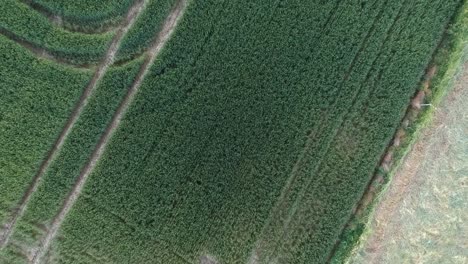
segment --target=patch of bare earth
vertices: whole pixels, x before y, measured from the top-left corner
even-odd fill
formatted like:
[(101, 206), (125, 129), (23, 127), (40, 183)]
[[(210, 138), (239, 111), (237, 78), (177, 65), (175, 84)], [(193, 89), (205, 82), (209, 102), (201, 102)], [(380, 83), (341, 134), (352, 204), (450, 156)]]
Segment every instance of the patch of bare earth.
[(432, 124), (423, 129), (421, 137), (415, 144), (400, 168), (393, 178), (388, 190), (377, 207), (372, 221), (370, 225), (370, 236), (356, 250), (351, 258), (350, 263), (468, 263), (467, 225), (468, 219), (467, 207), (468, 195), (466, 188), (466, 184), (468, 176), (468, 114), (466, 110), (468, 106), (468, 63), (465, 63), (463, 73), (456, 81), (455, 85), (435, 112)]
[(219, 263), (215, 260), (216, 259), (208, 255), (204, 255), (200, 257), (199, 262), (201, 264), (217, 264)]

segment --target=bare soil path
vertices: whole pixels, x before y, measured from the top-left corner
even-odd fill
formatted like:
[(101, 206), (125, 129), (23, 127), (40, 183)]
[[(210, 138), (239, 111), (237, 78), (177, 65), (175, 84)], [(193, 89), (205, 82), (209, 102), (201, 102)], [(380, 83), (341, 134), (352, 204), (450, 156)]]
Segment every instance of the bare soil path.
[(167, 42), (174, 31), (178, 22), (182, 16), (187, 4), (187, 0), (180, 0), (166, 19), (162, 28), (151, 47), (147, 52), (147, 59), (141, 67), (135, 81), (129, 89), (128, 92), (120, 104), (107, 128), (101, 137), (92, 154), (89, 160), (81, 172), (71, 191), (65, 200), (60, 210), (54, 219), (50, 228), (41, 242), (32, 259), (32, 264), (39, 264), (49, 249), (51, 243), (56, 236), (58, 231), (66, 216), (79, 197), (88, 177), (92, 172), (107, 146), (112, 135), (115, 130), (119, 125), (123, 116), (137, 93), (149, 69), (164, 46)]
[(101, 79), (102, 79), (108, 68), (114, 62), (115, 56), (122, 40), (128, 31), (144, 8), (147, 1), (139, 0), (129, 9), (124, 22), (114, 37), (107, 51), (105, 56), (96, 70), (88, 85), (83, 92), (72, 113), (59, 136), (45, 159), (42, 163), (27, 190), (23, 196), (17, 208), (12, 214), (9, 221), (4, 226), (0, 235), (0, 249), (4, 248), (8, 242), (18, 219), (22, 216), (32, 196), (40, 183), (45, 171), (47, 170), (52, 161), (57, 155), (63, 145), (65, 140), (71, 131), (87, 103), (90, 96), (92, 95)]
[(466, 111), (468, 104), (468, 63), (465, 63), (463, 73), (457, 80), (455, 86), (435, 112), (432, 124), (423, 130), (421, 137), (415, 144), (400, 169), (393, 178), (390, 187), (377, 208), (371, 224), (369, 237), (356, 250), (350, 259), (349, 263), (468, 263), (468, 245), (466, 241), (468, 214), (466, 210), (468, 199), (468, 194), (466, 187), (468, 176), (468, 115)]

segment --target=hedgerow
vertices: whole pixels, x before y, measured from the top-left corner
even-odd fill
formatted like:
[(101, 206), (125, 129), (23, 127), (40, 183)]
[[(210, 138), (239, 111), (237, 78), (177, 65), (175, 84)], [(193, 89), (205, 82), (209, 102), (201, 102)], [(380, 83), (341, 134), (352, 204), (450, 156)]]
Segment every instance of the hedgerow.
[(0, 202), (0, 224), (5, 223), (18, 203), (40, 164), (47, 154), (71, 112), (74, 104), (78, 98), (90, 77), (91, 72), (62, 67), (49, 62), (37, 59), (26, 50), (0, 35), (0, 146), (0, 191), (1, 195)]
[(221, 263), (244, 263), (255, 254), (261, 264), (270, 261), (280, 263), (321, 263), (326, 261), (343, 226), (363, 192), (382, 154), (401, 118), (447, 22), (460, 1), (456, 0), (374, 1), (257, 1), (242, 2), (205, 0), (192, 1), (172, 40), (156, 62), (85, 188), (84, 192), (64, 224), (54, 254), (60, 262), (70, 263), (79, 258), (91, 263), (90, 254), (103, 261), (131, 263), (167, 261), (171, 257), (171, 263), (197, 262), (202, 255), (212, 255)]
[(71, 32), (52, 24), (47, 18), (31, 9), (26, 5), (16, 0), (4, 0), (0, 2), (0, 13), (9, 15), (0, 15), (0, 29), (10, 32), (20, 38), (48, 51), (52, 54), (56, 56), (78, 64), (85, 64), (97, 62), (103, 57), (114, 32), (110, 32), (103, 34), (86, 34), (75, 32)]
[(26, 0), (34, 5), (38, 5), (41, 9), (47, 10), (48, 12), (61, 17), (65, 27), (76, 30), (92, 31), (104, 27), (118, 24), (124, 17), (134, 0), (102, 0), (98, 1), (92, 0), (71, 1), (67, 0)]
[[(44, 233), (42, 226), (47, 226), (54, 217), (79, 174), (82, 168), (87, 161), (99, 139), (113, 115), (121, 100), (126, 93), (127, 89), (133, 81), (142, 62), (142, 59), (131, 62), (122, 66), (110, 68), (92, 96), (66, 140), (60, 152), (46, 171), (38, 188), (28, 205), (28, 210), (17, 223), (15, 232), (12, 237), (14, 241), (24, 246), (27, 245), (31, 247), (38, 245), (40, 235)], [(11, 252), (15, 252), (15, 245), (11, 245), (8, 249)]]

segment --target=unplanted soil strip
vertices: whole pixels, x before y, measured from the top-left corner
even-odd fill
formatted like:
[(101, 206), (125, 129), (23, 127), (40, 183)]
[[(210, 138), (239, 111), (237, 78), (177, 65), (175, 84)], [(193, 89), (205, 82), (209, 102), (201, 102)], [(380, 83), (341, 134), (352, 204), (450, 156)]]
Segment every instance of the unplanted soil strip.
[(3, 249), (7, 244), (18, 219), (22, 216), (33, 194), (36, 190), (45, 172), (60, 150), (65, 140), (78, 119), (85, 106), (87, 105), (88, 99), (92, 94), (96, 88), (98, 83), (103, 77), (108, 68), (113, 63), (117, 51), (123, 38), (135, 21), (138, 16), (142, 11), (147, 1), (136, 1), (134, 5), (130, 8), (126, 16), (124, 23), (114, 37), (105, 55), (89, 83), (82, 94), (66, 124), (56, 141), (49, 152), (47, 157), (42, 163), (26, 192), (23, 196), (18, 207), (12, 215), (10, 221), (5, 224), (3, 232), (0, 235), (0, 249)]
[(139, 72), (135, 81), (129, 89), (125, 97), (121, 102), (110, 123), (101, 137), (93, 152), (88, 162), (82, 170), (70, 193), (65, 200), (59, 212), (55, 217), (50, 228), (45, 237), (41, 242), (32, 259), (32, 264), (39, 264), (44, 256), (47, 252), (60, 227), (66, 216), (77, 200), (80, 195), (86, 181), (89, 176), (94, 169), (98, 161), (101, 157), (113, 133), (120, 123), (122, 118), (131, 102), (141, 86), (143, 80), (157, 56), (160, 52), (172, 34), (187, 5), (186, 0), (180, 0), (165, 21), (163, 27), (151, 47), (148, 51), (147, 58), (141, 67)]

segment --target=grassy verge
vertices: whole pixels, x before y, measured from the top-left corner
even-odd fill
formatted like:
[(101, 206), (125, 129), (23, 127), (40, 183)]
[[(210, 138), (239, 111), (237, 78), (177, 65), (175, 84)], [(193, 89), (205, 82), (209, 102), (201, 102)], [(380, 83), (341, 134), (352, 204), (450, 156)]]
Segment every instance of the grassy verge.
[(393, 157), (394, 163), (388, 168), (379, 167), (368, 191), (361, 202), (357, 211), (348, 224), (340, 238), (339, 244), (331, 260), (331, 263), (342, 263), (346, 262), (352, 252), (372, 231), (368, 227), (370, 221), (373, 217), (373, 213), (381, 198), (390, 184), (392, 177), (404, 161), (406, 156), (414, 143), (419, 137), (422, 128), (426, 127), (431, 121), (435, 109), (453, 85), (452, 85), (454, 78), (461, 63), (467, 59), (468, 55), (468, 3), (461, 4), (458, 14), (453, 19), (446, 32), (444, 37), (433, 58), (427, 73), (418, 90), (425, 91), (426, 96), (424, 104), (431, 104), (418, 111), (413, 110), (409, 110), (401, 126), (399, 132), (404, 131), (404, 136), (401, 140), (401, 145), (389, 147), (389, 151), (393, 151)]

